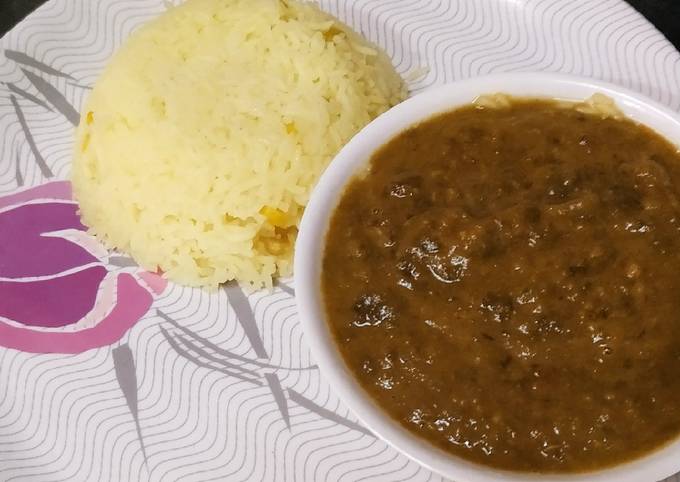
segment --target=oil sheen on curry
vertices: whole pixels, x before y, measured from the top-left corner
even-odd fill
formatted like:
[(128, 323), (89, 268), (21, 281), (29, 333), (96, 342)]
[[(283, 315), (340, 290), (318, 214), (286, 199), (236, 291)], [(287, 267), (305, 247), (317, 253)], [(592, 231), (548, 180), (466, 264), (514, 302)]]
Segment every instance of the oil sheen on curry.
[(411, 432), (456, 456), (498, 468), (540, 472), (578, 472), (601, 468), (635, 458), (675, 438), (680, 430), (680, 156), (676, 148), (649, 129), (622, 118), (582, 112), (573, 105), (542, 100), (514, 99), (502, 107), (469, 106), (429, 119), (401, 133), (375, 153), (365, 173), (350, 183), (333, 214), (326, 240), (321, 287), (331, 330), (347, 366), (378, 405)]

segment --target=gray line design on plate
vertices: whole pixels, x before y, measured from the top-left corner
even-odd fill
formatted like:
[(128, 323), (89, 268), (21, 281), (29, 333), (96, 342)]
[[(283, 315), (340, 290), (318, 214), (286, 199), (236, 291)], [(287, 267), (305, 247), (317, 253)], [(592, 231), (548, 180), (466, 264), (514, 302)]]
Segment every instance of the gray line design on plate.
[(281, 386), (278, 376), (274, 373), (266, 373), (265, 377), (277, 405), (284, 421), (288, 429), (291, 427), (287, 400)]
[(93, 88), (93, 87), (88, 85), (80, 84), (76, 82), (67, 82), (67, 85), (71, 85), (71, 86), (88, 90), (92, 90)]
[(178, 344), (163, 327), (159, 327), (162, 333), (177, 354), (198, 366), (219, 372), (225, 375), (240, 379), (240, 380), (252, 383), (259, 386), (264, 385), (261, 381), (246, 377), (222, 367), (217, 367), (202, 361), (196, 357), (193, 356), (183, 349)]
[(53, 112), (53, 108), (37, 97), (30, 93), (18, 87), (14, 83), (8, 82), (4, 84), (6, 85), (10, 91), (52, 112)]
[(372, 437), (376, 437), (371, 431), (355, 422), (347, 419), (339, 415), (332, 411), (318, 405), (314, 402), (292, 389), (287, 390), (290, 400), (307, 409), (316, 413), (322, 417), (333, 422), (343, 425), (347, 427), (361, 432)]
[(121, 256), (115, 255), (108, 258), (108, 263), (114, 266), (123, 268), (132, 267), (138, 267), (137, 263), (131, 258), (127, 256)]
[(251, 364), (261, 368), (279, 369), (291, 371), (299, 371), (317, 369), (317, 365), (311, 365), (308, 367), (286, 367), (264, 362), (233, 353), (227, 350), (221, 348), (207, 339), (200, 336), (187, 328), (182, 326), (162, 311), (158, 309), (156, 311), (157, 315), (190, 337), (195, 341), (203, 345), (204, 348), (208, 348), (218, 355)]
[(209, 353), (188, 340), (182, 335), (178, 334), (174, 338), (190, 351), (195, 353), (200, 356), (211, 361), (219, 364), (226, 369), (234, 370), (245, 378), (252, 377), (260, 377), (259, 373), (253, 370), (244, 367), (221, 359)]
[(112, 353), (114, 367), (117, 380), (126, 400), (126, 402), (134, 420), (137, 433), (145, 463), (147, 462), (147, 458), (141, 430), (138, 413), (138, 396), (136, 371), (132, 352), (130, 348), (126, 343), (116, 348), (113, 348)]
[(54, 75), (54, 76), (63, 77), (75, 80), (73, 76), (48, 65), (30, 56), (25, 53), (9, 49), (5, 49), (4, 52), (6, 58), (12, 60), (16, 63), (35, 68), (47, 74)]
[(255, 318), (252, 308), (245, 294), (237, 283), (229, 283), (224, 286), (230, 304), (234, 310), (241, 325), (252, 347), (258, 358), (269, 358), (263, 343)]
[(18, 149), (15, 153), (15, 177), (18, 187), (22, 187), (24, 184), (24, 180), (22, 174), (21, 175), (20, 156)]
[(295, 297), (295, 289), (286, 284), (278, 280), (276, 280), (273, 285), (279, 288), (293, 297)]
[(63, 94), (52, 85), (41, 77), (34, 73), (23, 68), (21, 70), (40, 93), (72, 124), (75, 126), (79, 125), (80, 115), (78, 112), (69, 102)]
[(32, 134), (28, 126), (23, 112), (14, 95), (10, 94), (10, 100), (12, 104), (27, 141), (37, 164), (43, 176), (47, 178), (53, 177), (53, 173), (40, 153), (38, 149)]

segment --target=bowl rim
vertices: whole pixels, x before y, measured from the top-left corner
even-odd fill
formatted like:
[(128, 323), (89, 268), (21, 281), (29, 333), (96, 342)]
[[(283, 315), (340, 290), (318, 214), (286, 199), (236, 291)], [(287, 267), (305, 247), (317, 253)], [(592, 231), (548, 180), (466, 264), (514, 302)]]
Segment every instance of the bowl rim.
[(627, 117), (650, 127), (674, 143), (680, 146), (680, 115), (641, 94), (613, 84), (591, 79), (553, 73), (508, 73), (489, 75), (458, 81), (427, 90), (408, 99), (373, 120), (343, 147), (322, 175), (313, 191), (301, 221), (295, 249), (294, 263), (296, 302), (306, 341), (317, 364), (334, 391), (359, 420), (377, 436), (407, 456), (441, 475), (463, 482), (515, 482), (531, 480), (562, 482), (639, 482), (643, 480), (658, 481), (680, 471), (680, 437), (646, 455), (624, 463), (594, 471), (564, 474), (515, 472), (495, 469), (449, 454), (411, 433), (382, 411), (355, 379), (345, 364), (328, 329), (320, 289), (321, 258), (329, 219), (348, 182), (367, 162), (371, 154), (404, 129), (434, 115), (470, 103), (479, 95), (501, 92), (512, 95), (570, 100), (585, 99), (597, 91), (612, 98)]

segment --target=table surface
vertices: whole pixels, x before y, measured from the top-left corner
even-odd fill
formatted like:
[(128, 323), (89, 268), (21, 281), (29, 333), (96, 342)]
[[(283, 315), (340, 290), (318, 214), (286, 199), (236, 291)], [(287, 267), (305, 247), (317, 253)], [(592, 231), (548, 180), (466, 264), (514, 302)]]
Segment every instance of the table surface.
[[(680, 50), (680, 0), (625, 0), (639, 11), (653, 24)], [(46, 0), (0, 0), (0, 36), (11, 28), (20, 20)]]

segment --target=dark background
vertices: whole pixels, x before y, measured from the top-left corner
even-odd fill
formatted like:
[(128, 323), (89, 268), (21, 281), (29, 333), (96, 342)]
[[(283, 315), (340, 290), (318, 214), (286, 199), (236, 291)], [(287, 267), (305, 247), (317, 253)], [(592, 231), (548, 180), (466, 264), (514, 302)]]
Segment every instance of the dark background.
[(0, 0), (0, 36), (3, 35), (24, 17), (44, 2), (46, 0)]
[(625, 0), (640, 12), (653, 24), (675, 45), (676, 49), (680, 49), (680, 0)]
[[(625, 0), (639, 11), (648, 19), (674, 44), (676, 48), (680, 49), (680, 0)], [(0, 0), (0, 36), (8, 30), (20, 20), (34, 9), (46, 0)], [(590, 0), (594, 2), (599, 0)]]

